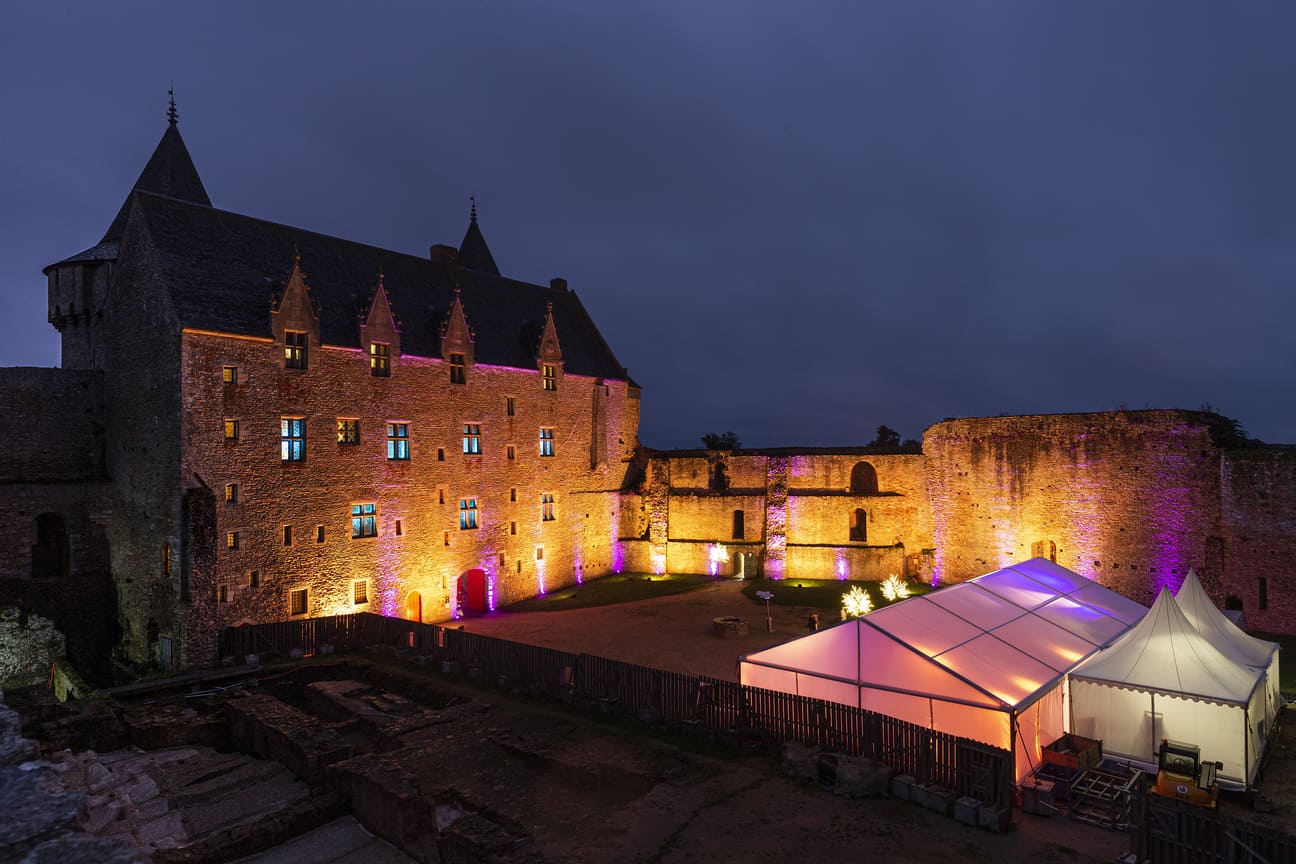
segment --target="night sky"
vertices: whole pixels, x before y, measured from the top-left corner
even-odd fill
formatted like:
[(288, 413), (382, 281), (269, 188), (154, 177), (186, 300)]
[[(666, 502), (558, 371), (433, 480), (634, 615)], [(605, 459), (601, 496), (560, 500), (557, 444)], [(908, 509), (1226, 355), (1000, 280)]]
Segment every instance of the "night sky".
[(45, 265), (97, 243), (165, 129), (166, 89), (174, 81), (181, 130), (214, 206), (414, 254), (461, 240), (475, 193), (483, 231), (504, 274), (536, 283), (566, 277), (644, 393), (641, 440), (652, 447), (696, 447), (703, 432), (735, 430), (746, 446), (866, 444), (883, 423), (912, 438), (943, 417), (1212, 405), (1267, 442), (1296, 442), (1296, 49), (1296, 5), (1289, 2), (920, 2), (481, 2), (350, 4), (6, 4), (0, 14), (0, 365), (57, 365), (58, 335), (46, 322)]

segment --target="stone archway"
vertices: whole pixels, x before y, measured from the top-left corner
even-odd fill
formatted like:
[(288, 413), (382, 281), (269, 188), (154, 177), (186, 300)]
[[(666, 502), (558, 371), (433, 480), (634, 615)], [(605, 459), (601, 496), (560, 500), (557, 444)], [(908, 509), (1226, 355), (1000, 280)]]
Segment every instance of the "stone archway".
[(866, 461), (862, 461), (855, 464), (851, 472), (850, 489), (852, 493), (864, 495), (874, 495), (878, 493), (879, 489), (876, 470), (872, 464)]

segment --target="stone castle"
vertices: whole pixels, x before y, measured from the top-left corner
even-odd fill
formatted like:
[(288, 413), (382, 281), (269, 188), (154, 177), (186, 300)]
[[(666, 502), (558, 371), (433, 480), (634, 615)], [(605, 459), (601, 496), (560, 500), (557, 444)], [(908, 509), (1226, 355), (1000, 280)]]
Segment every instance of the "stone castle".
[(1243, 609), (1252, 627), (1291, 630), (1290, 569), (1296, 558), (1296, 454), (1291, 448), (1241, 447), (1225, 417), (1175, 410), (949, 420), (927, 429), (921, 454), (874, 453), (867, 448), (653, 452), (638, 443), (639, 392), (564, 279), (537, 286), (501, 276), (473, 210), (462, 242), (417, 258), (213, 208), (180, 134), (173, 105), (164, 136), (99, 244), (47, 267), (50, 323), (62, 334), (61, 369), (0, 369), (0, 403), (15, 422), (0, 465), (10, 531), (0, 542), (0, 652), (38, 629), (50, 654), (60, 633), (77, 668), (103, 673), (110, 655), (137, 668), (179, 669), (216, 662), (216, 636), (224, 626), (362, 611), (433, 621), (492, 608), (616, 570), (702, 572), (800, 578), (961, 580), (1033, 554), (1049, 557), (1142, 601), (1195, 566), (1220, 603)]

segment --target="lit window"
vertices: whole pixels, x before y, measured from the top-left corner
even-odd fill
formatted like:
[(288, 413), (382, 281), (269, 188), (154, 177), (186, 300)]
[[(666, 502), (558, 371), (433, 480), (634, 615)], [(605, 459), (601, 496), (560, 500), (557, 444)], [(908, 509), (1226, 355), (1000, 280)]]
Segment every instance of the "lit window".
[(406, 460), (410, 459), (408, 423), (387, 423), (387, 459), (392, 460)]
[(552, 364), (542, 364), (542, 371), (543, 389), (547, 391), (556, 391), (557, 387), (557, 367)]
[(464, 424), (463, 431), (462, 447), (464, 454), (480, 454), (481, 450), (480, 432), (480, 428), (479, 424)]
[(236, 366), (223, 366), (223, 382), (226, 384), (236, 384), (238, 380), (238, 371)]
[(539, 432), (539, 455), (542, 457), (552, 457), (554, 454), (554, 432), (552, 428), (541, 428)]
[(230, 503), (238, 503), (239, 488), (237, 483), (230, 483), (225, 485), (225, 500)]
[(461, 353), (450, 353), (450, 380), (452, 384), (466, 384), (465, 365), (465, 355)]
[(459, 504), (460, 514), (460, 526), (461, 530), (475, 529), (478, 527), (477, 514), (477, 503), (475, 498), (468, 498), (466, 499), (461, 499)]
[(236, 419), (224, 419), (224, 437), (226, 441), (237, 441), (239, 437), (239, 421)]
[(554, 512), (554, 495), (546, 493), (541, 495), (542, 513), (542, 521), (554, 521), (555, 517)]
[(359, 445), (359, 419), (337, 418), (337, 443), (340, 445)]
[(353, 605), (363, 605), (369, 603), (368, 592), (368, 580), (353, 580)]
[(304, 461), (305, 455), (305, 435), (303, 418), (281, 418), (281, 461), (288, 462), (297, 462)]
[(536, 549), (536, 560), (540, 561), (544, 560), (544, 550), (542, 546), (538, 546)]
[(308, 588), (290, 590), (290, 615), (295, 616), (306, 615), (308, 610)]
[(164, 576), (170, 576), (172, 567), (172, 551), (169, 543), (163, 542), (161, 549), (162, 565), (161, 569)]
[(514, 397), (506, 397), (506, 416), (515, 416), (515, 402)]
[(516, 458), (516, 450), (514, 445), (506, 445), (506, 461), (514, 461)]
[(371, 374), (376, 377), (390, 377), (390, 347), (387, 343), (371, 342), (370, 348)]
[(239, 547), (239, 532), (227, 532), (226, 541), (227, 549), (232, 550), (237, 550)]
[(351, 535), (353, 539), (372, 537), (377, 536), (376, 525), (376, 504), (372, 503), (354, 504), (351, 509)]
[(437, 461), (445, 461), (445, 452), (444, 448), (437, 448)]
[(307, 336), (306, 332), (287, 330), (285, 334), (285, 367), (293, 369), (307, 369)]

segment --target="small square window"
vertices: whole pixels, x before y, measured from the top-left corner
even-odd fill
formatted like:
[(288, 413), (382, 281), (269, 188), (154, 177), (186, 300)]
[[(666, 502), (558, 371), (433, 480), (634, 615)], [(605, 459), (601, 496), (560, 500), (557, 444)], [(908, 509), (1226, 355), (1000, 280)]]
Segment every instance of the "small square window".
[(515, 445), (506, 445), (506, 461), (514, 461), (516, 457), (516, 452)]
[(224, 420), (224, 437), (227, 442), (237, 441), (239, 438), (239, 421), (236, 419), (230, 419), (228, 418)]
[(292, 525), (285, 525), (282, 530), (283, 536), (283, 545), (287, 547), (292, 545)]
[(304, 461), (306, 453), (305, 448), (305, 435), (304, 418), (281, 418), (281, 462), (299, 462)]
[(351, 535), (353, 539), (367, 538), (377, 536), (376, 525), (376, 503), (364, 503), (351, 506)]
[(465, 355), (462, 353), (450, 353), (450, 380), (452, 384), (466, 384), (465, 361)]
[(360, 442), (359, 429), (359, 420), (352, 418), (338, 418), (336, 422), (337, 424), (337, 443), (340, 445), (358, 445)]
[(475, 498), (466, 498), (460, 500), (459, 508), (460, 512), (460, 530), (469, 530), (478, 528), (477, 509), (477, 503)]
[(229, 503), (238, 503), (239, 497), (239, 487), (237, 483), (230, 483), (225, 485), (225, 500)]
[(443, 534), (443, 545), (447, 547), (451, 546), (450, 545), (450, 532), (446, 530)]
[(446, 502), (446, 490), (443, 488), (438, 488), (438, 503), (443, 506)]
[(543, 389), (546, 391), (556, 391), (557, 387), (557, 369), (556, 365), (550, 364), (542, 364)]
[(551, 428), (541, 428), (539, 431), (539, 455), (543, 457), (552, 457), (554, 454), (554, 430)]
[(307, 336), (306, 332), (287, 330), (285, 334), (285, 367), (292, 369), (307, 369)]
[(394, 461), (406, 461), (410, 459), (408, 423), (387, 423), (387, 459)]
[(444, 448), (437, 448), (437, 461), (445, 461), (445, 452)]
[(517, 525), (516, 521), (510, 521), (510, 535), (515, 536), (517, 533)]
[(363, 605), (369, 603), (368, 592), (368, 579), (353, 580), (353, 605)]
[(316, 526), (315, 539), (317, 543), (323, 543), (325, 540), (325, 526), (321, 524)]
[(248, 583), (249, 588), (258, 588), (260, 585), (260, 577), (259, 570), (253, 570), (249, 572)]
[(225, 384), (237, 384), (238, 378), (238, 370), (236, 366), (227, 366), (229, 365), (223, 367), (222, 377)]
[(371, 342), (370, 347), (371, 372), (374, 377), (390, 377), (390, 347), (387, 343)]
[(227, 549), (232, 550), (237, 550), (239, 547), (239, 532), (236, 531), (232, 532), (227, 532), (226, 541)]
[(308, 589), (302, 588), (300, 589), (294, 589), (290, 591), (290, 615), (295, 616), (299, 616), (306, 615), (308, 610)]
[(515, 398), (510, 396), (511, 397), (506, 397), (506, 415), (511, 417), (515, 415)]
[(220, 584), (218, 587), (217, 598), (219, 603), (228, 603), (230, 598), (229, 586), (226, 584)]
[(464, 454), (476, 455), (481, 453), (481, 436), (479, 424), (464, 424), (463, 429), (462, 447)]
[(502, 552), (498, 554), (498, 565), (501, 569), (505, 564), (505, 554)]
[(516, 563), (516, 570), (518, 573), (522, 573), (522, 562), (519, 558)]

